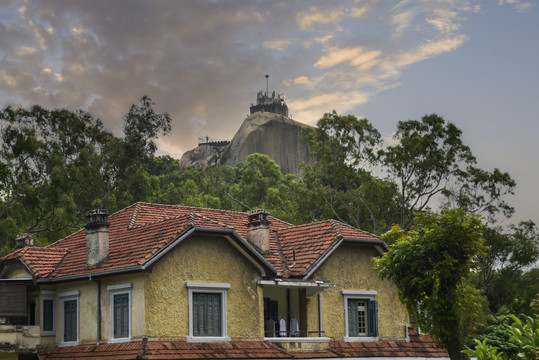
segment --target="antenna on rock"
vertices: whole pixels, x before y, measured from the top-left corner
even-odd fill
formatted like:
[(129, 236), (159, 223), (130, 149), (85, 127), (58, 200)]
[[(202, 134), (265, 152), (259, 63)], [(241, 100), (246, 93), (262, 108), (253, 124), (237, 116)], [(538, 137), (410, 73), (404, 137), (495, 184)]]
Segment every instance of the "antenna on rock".
[(267, 74), (265, 75), (266, 81), (266, 94), (267, 96), (269, 91), (268, 86), (268, 82), (269, 74)]

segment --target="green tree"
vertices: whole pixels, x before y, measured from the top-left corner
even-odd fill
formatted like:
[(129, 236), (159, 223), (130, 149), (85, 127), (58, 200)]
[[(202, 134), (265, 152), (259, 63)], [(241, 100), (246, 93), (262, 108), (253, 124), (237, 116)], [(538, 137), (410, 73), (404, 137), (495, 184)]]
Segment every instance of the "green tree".
[(468, 285), (471, 270), (478, 267), (477, 259), (484, 253), (484, 246), (481, 234), (483, 226), (478, 216), (467, 216), (462, 209), (455, 210), (443, 210), (441, 214), (427, 213), (418, 214), (410, 230), (404, 230), (397, 226), (384, 235), (384, 239), (392, 244), (388, 252), (381, 257), (375, 259), (375, 270), (381, 278), (391, 280), (396, 284), (399, 296), (410, 314), (421, 328), (433, 336), (445, 346), (452, 360), (464, 358), (461, 352), (465, 337), (481, 313), (482, 298), (476, 290)]
[(496, 314), (517, 314), (522, 313), (532, 315), (532, 310), (529, 304), (534, 297), (539, 291), (539, 269), (533, 267), (539, 256), (539, 231), (536, 225), (531, 220), (515, 225), (511, 225), (508, 233), (504, 233), (502, 229), (490, 227), (486, 229), (484, 238), (489, 252), (481, 261), (480, 269), (477, 275), (477, 287), (488, 297), (490, 310)]
[(354, 226), (376, 231), (379, 218), (377, 211), (381, 209), (376, 201), (381, 200), (386, 201), (385, 206), (393, 203), (392, 198), (396, 195), (394, 187), (387, 182), (380, 181), (367, 171), (377, 163), (377, 155), (375, 149), (381, 145), (381, 135), (367, 119), (358, 119), (352, 115), (341, 116), (334, 112), (325, 114), (317, 123), (315, 128), (305, 127), (302, 132), (312, 150), (311, 156), (315, 159), (314, 164), (305, 165), (305, 178), (312, 183), (315, 182), (323, 186), (327, 186), (326, 191), (320, 193), (325, 203), (333, 211), (333, 216)]
[(398, 143), (379, 151), (385, 169), (399, 186), (400, 226), (407, 227), (412, 221), (416, 213), (424, 210), (436, 195), (448, 190), (448, 185), (455, 176), (461, 174), (467, 165), (475, 164), (475, 160), (468, 146), (464, 145), (461, 137), (463, 132), (452, 123), (435, 114), (425, 116), (419, 121), (415, 120), (399, 121), (394, 138)]

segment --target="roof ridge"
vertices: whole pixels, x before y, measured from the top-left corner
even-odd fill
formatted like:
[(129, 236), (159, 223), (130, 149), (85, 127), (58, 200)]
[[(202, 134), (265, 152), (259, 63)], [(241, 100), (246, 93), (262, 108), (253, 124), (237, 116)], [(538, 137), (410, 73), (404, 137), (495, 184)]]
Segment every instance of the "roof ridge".
[(179, 219), (184, 218), (188, 218), (191, 213), (187, 213), (189, 214), (182, 214), (171, 217), (161, 218), (163, 219), (158, 219), (152, 222), (148, 222), (138, 225), (128, 226), (129, 231), (130, 230), (139, 229), (144, 227), (161, 223), (166, 221), (170, 221)]
[[(195, 212), (190, 212), (190, 216), (191, 215), (197, 216), (206, 220), (214, 223), (221, 226), (231, 229), (235, 229), (235, 227), (234, 226), (230, 226), (215, 219), (201, 214), (193, 213)], [(193, 225), (194, 227), (194, 224)]]
[(129, 229), (131, 229), (135, 227), (136, 220), (141, 207), (140, 202), (136, 202), (138, 203), (135, 203), (135, 208), (132, 215), (131, 220), (129, 223), (128, 228)]
[(336, 238), (338, 239), (342, 239), (343, 237), (341, 230), (338, 227), (335, 219), (329, 219), (329, 222), (334, 230), (337, 234)]

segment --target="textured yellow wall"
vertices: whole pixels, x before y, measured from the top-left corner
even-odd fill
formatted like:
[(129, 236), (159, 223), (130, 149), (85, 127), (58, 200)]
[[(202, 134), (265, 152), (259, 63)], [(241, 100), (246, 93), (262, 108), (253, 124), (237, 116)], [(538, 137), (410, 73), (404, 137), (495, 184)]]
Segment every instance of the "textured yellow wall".
[(144, 290), (144, 282), (146, 274), (141, 273), (129, 275), (118, 276), (101, 280), (102, 306), (101, 312), (102, 314), (102, 339), (108, 340), (111, 339), (111, 310), (110, 299), (111, 293), (107, 290), (107, 286), (125, 284), (129, 283), (132, 285), (131, 292), (131, 337), (142, 337), (145, 333), (145, 313)]
[[(62, 342), (62, 299), (59, 295), (64, 292), (80, 290), (79, 303), (79, 341), (84, 342), (88, 341), (93, 342), (97, 342), (97, 290), (98, 284), (94, 281), (78, 281), (64, 284), (59, 284), (55, 286), (43, 286), (41, 290), (56, 290), (55, 305), (55, 337), (47, 336), (41, 336), (41, 344), (46, 345)], [(113, 285), (131, 283), (132, 287), (131, 299), (132, 303), (131, 312), (131, 337), (140, 337), (144, 335), (145, 328), (144, 289), (145, 273), (127, 275), (110, 277), (101, 280), (101, 340), (108, 340), (111, 338), (110, 333), (111, 326), (110, 307), (110, 292), (106, 290), (108, 285)], [(37, 318), (39, 323), (41, 322), (41, 296), (40, 298), (38, 308)]]
[[(328, 280), (337, 286), (322, 293), (323, 327), (326, 336), (338, 338), (345, 338), (344, 300), (342, 290), (370, 291), (377, 290), (378, 311), (379, 338), (404, 338), (407, 321), (407, 313), (398, 298), (395, 286), (391, 282), (381, 280), (372, 270), (372, 263), (371, 258), (380, 254), (372, 247), (357, 245), (350, 245), (344, 244), (339, 247), (314, 274), (313, 278), (317, 280)], [(309, 327), (317, 329), (317, 299), (313, 298), (308, 301)]]
[(96, 341), (97, 335), (97, 310), (96, 306), (97, 296), (97, 286), (95, 282), (89, 281), (79, 281), (63, 284), (58, 284), (56, 287), (55, 314), (56, 343), (62, 342), (62, 299), (59, 295), (64, 292), (80, 290), (79, 303), (79, 342), (90, 341)]
[(234, 338), (259, 338), (263, 336), (263, 305), (262, 288), (256, 283), (260, 278), (260, 273), (252, 263), (248, 260), (223, 237), (193, 237), (186, 240), (157, 262), (148, 277), (145, 286), (146, 318), (146, 335), (154, 337), (188, 337), (188, 292), (186, 282), (225, 283), (231, 285), (227, 292), (227, 336)]

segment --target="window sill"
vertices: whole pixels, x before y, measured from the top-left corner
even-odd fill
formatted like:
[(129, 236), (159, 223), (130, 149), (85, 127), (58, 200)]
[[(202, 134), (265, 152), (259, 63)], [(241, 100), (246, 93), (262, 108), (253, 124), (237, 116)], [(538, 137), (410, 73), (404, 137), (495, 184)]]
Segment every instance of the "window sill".
[(79, 341), (72, 341), (70, 342), (61, 342), (57, 345), (60, 347), (66, 347), (79, 345)]
[(372, 342), (377, 341), (380, 339), (377, 337), (371, 337), (365, 336), (363, 337), (345, 337), (344, 340), (346, 342)]
[(130, 342), (132, 340), (129, 336), (129, 338), (117, 338), (109, 339), (107, 343), (121, 343)]
[(188, 342), (230, 342), (230, 337), (187, 337), (186, 340)]

